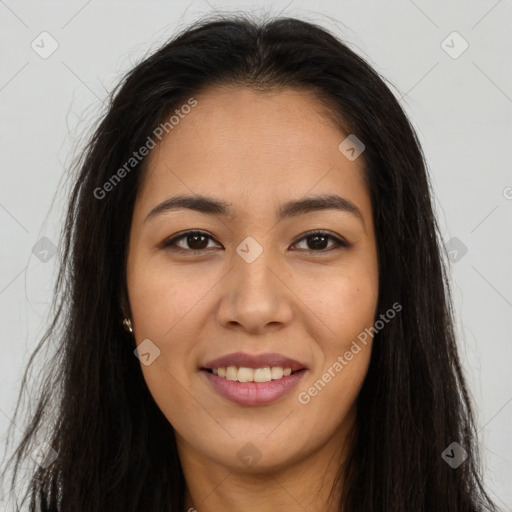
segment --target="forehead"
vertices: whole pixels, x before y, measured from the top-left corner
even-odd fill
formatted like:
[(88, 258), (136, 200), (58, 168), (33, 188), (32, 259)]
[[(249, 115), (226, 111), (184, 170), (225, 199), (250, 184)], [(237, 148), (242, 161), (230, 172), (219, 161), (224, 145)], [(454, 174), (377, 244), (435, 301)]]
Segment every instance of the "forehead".
[(292, 197), (297, 198), (310, 194), (338, 193), (356, 202), (362, 210), (370, 210), (371, 206), (364, 175), (364, 163), (362, 157), (350, 162), (340, 151), (338, 146), (347, 137), (334, 122), (326, 106), (312, 92), (284, 89), (263, 92), (245, 88), (214, 88), (193, 96), (198, 103), (186, 114), (181, 114), (179, 121), (148, 156), (147, 167), (138, 198), (145, 206), (146, 211), (159, 202), (176, 193), (211, 195), (224, 198), (243, 214), (245, 208), (262, 208), (270, 202), (280, 203)]

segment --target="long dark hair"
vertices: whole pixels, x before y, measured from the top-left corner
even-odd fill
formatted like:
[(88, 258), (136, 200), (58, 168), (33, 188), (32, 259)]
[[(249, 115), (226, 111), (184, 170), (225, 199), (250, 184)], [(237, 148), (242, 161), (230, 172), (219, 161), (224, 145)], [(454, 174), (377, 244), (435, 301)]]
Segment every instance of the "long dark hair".
[[(197, 93), (213, 85), (245, 86), (260, 90), (283, 87), (314, 91), (329, 107), (332, 116), (347, 133), (355, 134), (366, 146), (363, 159), (374, 212), (380, 278), (378, 315), (397, 302), (402, 305), (401, 314), (375, 335), (369, 370), (357, 401), (357, 431), (347, 463), (335, 484), (343, 489), (340, 510), (355, 512), (474, 512), (484, 507), (496, 511), (481, 482), (473, 414), (457, 351), (445, 253), (431, 203), (432, 192), (423, 155), (416, 134), (398, 102), (382, 78), (344, 43), (317, 25), (291, 18), (256, 21), (247, 15), (218, 15), (197, 21), (131, 70), (111, 93), (107, 112), (75, 165), (77, 175), (71, 194), (61, 242), (60, 270), (55, 288), (54, 318), (33, 356), (52, 339), (58, 340), (54, 358), (44, 367), (45, 377), (34, 413), (10, 462), (14, 467), (12, 482), (34, 448), (33, 440), (45, 429), (45, 439), (58, 456), (47, 468), (34, 466), (23, 500), (30, 498), (31, 512), (183, 511), (185, 482), (177, 452), (173, 428), (155, 403), (145, 384), (132, 337), (120, 324), (129, 307), (126, 298), (125, 267), (128, 237), (135, 198), (145, 170), (146, 158), (102, 194), (98, 193), (162, 122)], [(455, 469), (441, 455), (452, 442), (460, 443), (469, 457)], [(20, 393), (26, 386), (30, 359)]]

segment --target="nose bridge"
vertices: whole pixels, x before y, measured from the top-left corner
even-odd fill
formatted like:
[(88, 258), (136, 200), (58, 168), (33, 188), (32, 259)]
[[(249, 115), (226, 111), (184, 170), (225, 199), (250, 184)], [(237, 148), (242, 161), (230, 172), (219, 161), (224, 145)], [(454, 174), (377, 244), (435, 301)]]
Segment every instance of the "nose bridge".
[(269, 242), (270, 238), (262, 236), (257, 239), (252, 236), (248, 236), (236, 247), (236, 256), (234, 259), (234, 279), (237, 286), (242, 288), (237, 292), (248, 295), (265, 294), (275, 287), (275, 276), (271, 269), (277, 265), (275, 256)]
[(219, 320), (225, 325), (235, 322), (242, 325), (249, 330), (257, 330), (269, 323), (283, 323), (288, 321), (291, 316), (291, 308), (285, 286), (277, 276), (280, 264), (271, 247), (263, 246), (270, 237), (262, 238), (262, 243), (249, 236), (237, 246), (229, 279), (227, 293), (223, 296), (219, 311)]

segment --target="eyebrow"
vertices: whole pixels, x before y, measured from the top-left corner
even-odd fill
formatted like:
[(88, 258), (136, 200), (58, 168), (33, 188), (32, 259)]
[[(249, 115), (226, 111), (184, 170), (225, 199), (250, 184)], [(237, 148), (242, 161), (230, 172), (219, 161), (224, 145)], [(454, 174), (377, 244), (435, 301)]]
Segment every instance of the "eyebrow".
[[(276, 214), (277, 220), (282, 220), (317, 211), (330, 210), (336, 210), (351, 213), (360, 219), (364, 227), (365, 225), (364, 217), (358, 207), (353, 203), (347, 199), (335, 194), (325, 194), (287, 202), (280, 206)], [(181, 209), (188, 209), (210, 215), (218, 215), (226, 217), (234, 215), (234, 211), (229, 203), (221, 200), (201, 195), (187, 196), (189, 195), (180, 195), (169, 198), (153, 208), (146, 217), (144, 222), (170, 211)]]

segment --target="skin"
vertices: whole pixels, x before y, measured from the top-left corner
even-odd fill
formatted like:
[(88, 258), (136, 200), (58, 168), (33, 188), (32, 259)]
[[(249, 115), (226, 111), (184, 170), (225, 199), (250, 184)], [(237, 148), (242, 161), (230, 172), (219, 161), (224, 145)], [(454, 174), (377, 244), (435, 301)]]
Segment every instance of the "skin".
[[(351, 161), (337, 148), (347, 135), (330, 121), (324, 107), (311, 92), (282, 89), (264, 93), (245, 88), (214, 88), (195, 96), (198, 103), (151, 152), (133, 213), (127, 265), (127, 282), (131, 317), (137, 345), (147, 338), (159, 348), (161, 354), (149, 365), (140, 364), (150, 392), (175, 431), (180, 458), (187, 483), (186, 511), (193, 507), (200, 512), (227, 511), (335, 511), (338, 494), (328, 500), (334, 478), (346, 454), (355, 424), (355, 402), (368, 368), (372, 340), (305, 405), (298, 400), (299, 393), (308, 390), (365, 329), (374, 325), (378, 298), (378, 274), (377, 251), (369, 191), (363, 177), (363, 158)], [(275, 402), (262, 406), (241, 406), (218, 395), (198, 368), (208, 360), (236, 351), (253, 353), (277, 352), (302, 362), (309, 368), (297, 388)], [(355, 203), (364, 221), (352, 213), (332, 209), (312, 212), (277, 222), (275, 211), (283, 202), (333, 192)], [(203, 194), (232, 203), (233, 215), (225, 217), (184, 209), (167, 212), (144, 221), (154, 206), (177, 194)], [(159, 247), (162, 242), (188, 230), (201, 230), (211, 237), (203, 242), (184, 238), (177, 242), (187, 254)], [(330, 238), (318, 249), (303, 233), (320, 228), (353, 245), (337, 248)], [(247, 236), (252, 236), (264, 250), (250, 265), (235, 250)], [(236, 454), (249, 442), (261, 456), (255, 464), (245, 465)], [(190, 252), (200, 246), (203, 253)]]

